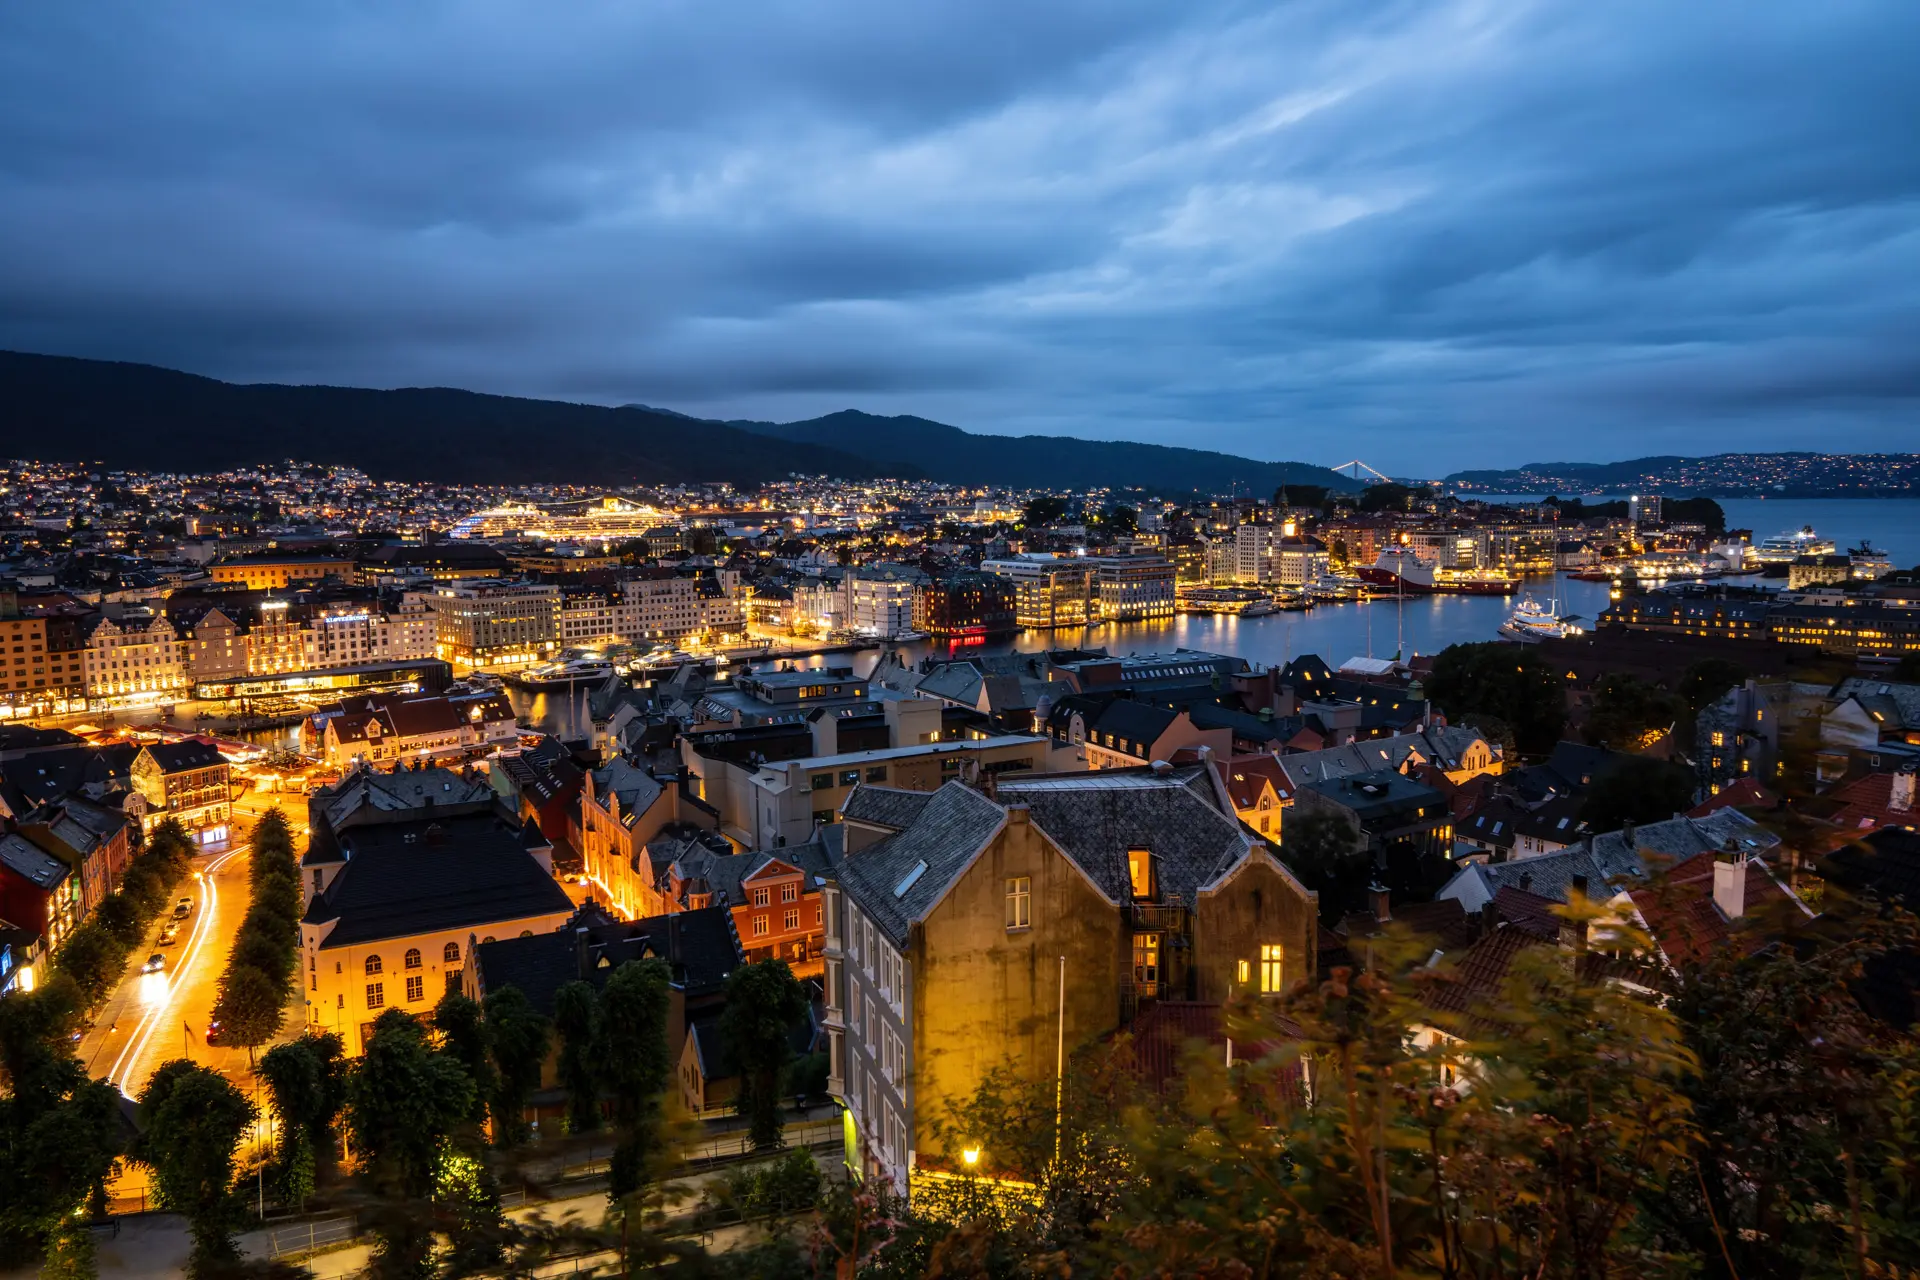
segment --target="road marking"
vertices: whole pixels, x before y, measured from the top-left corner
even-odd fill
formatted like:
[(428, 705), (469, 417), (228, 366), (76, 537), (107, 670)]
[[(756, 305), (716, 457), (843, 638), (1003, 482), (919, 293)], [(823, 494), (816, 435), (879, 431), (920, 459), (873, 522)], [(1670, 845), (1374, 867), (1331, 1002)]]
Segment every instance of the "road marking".
[[(180, 981), (170, 981), (166, 996), (143, 1016), (106, 1077), (109, 1083), (116, 1083), (124, 1068), (138, 1064), (162, 1017), (172, 1006), (175, 997), (185, 985), (185, 976), (196, 964), (218, 909), (218, 892), (214, 877), (228, 861), (242, 852), (250, 850), (250, 841), (246, 845), (227, 851), (208, 863), (200, 875), (206, 897), (182, 955), (184, 961), (179, 970)], [(124, 1083), (119, 1083), (122, 1093), (126, 1094)]]

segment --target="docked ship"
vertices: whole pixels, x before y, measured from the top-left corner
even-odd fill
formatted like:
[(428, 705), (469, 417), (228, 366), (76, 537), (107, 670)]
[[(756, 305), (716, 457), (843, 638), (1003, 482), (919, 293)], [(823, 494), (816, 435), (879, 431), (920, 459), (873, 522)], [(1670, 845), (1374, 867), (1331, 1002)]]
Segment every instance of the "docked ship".
[(1436, 569), (1423, 563), (1413, 551), (1403, 548), (1389, 548), (1381, 551), (1373, 565), (1360, 567), (1357, 572), (1363, 581), (1393, 592), (1412, 595), (1433, 594), (1510, 595), (1518, 588), (1517, 579), (1503, 571), (1488, 569)]
[(543, 664), (517, 672), (502, 673), (501, 679), (508, 687), (527, 693), (549, 693), (573, 688), (602, 686), (617, 677), (613, 662), (597, 658), (575, 658), (567, 661)]
[(1178, 602), (1181, 609), (1186, 612), (1226, 614), (1247, 617), (1265, 616), (1277, 611), (1268, 592), (1249, 587), (1193, 587), (1179, 591)]
[(1525, 595), (1513, 613), (1497, 630), (1502, 638), (1520, 643), (1538, 643), (1543, 640), (1565, 638), (1583, 634), (1583, 629), (1577, 625), (1577, 619), (1572, 617), (1560, 618), (1553, 607), (1543, 607), (1530, 595)]
[(1820, 538), (1809, 524), (1796, 531), (1785, 532), (1763, 540), (1754, 549), (1754, 557), (1762, 562), (1775, 563), (1790, 563), (1802, 556), (1819, 556), (1836, 554), (1836, 546), (1832, 540)]

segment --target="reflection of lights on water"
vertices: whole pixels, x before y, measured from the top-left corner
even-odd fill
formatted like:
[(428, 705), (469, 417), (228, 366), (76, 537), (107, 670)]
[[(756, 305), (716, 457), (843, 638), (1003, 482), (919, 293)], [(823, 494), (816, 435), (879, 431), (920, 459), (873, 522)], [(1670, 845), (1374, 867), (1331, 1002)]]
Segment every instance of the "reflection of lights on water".
[(168, 975), (163, 972), (155, 972), (141, 974), (139, 989), (139, 1000), (142, 1005), (150, 1007), (157, 1006), (165, 1001), (169, 988)]

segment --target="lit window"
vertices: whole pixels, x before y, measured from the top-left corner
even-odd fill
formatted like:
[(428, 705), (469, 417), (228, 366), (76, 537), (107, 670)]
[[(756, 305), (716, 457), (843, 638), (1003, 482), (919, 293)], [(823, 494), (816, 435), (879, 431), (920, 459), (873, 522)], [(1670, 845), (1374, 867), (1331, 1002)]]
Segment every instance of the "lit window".
[(1251, 962), (1245, 959), (1238, 959), (1236, 963), (1236, 983), (1243, 985), (1250, 981)]
[(1261, 968), (1260, 981), (1262, 994), (1270, 994), (1279, 993), (1282, 989), (1284, 947), (1277, 944), (1262, 944), (1260, 962)]

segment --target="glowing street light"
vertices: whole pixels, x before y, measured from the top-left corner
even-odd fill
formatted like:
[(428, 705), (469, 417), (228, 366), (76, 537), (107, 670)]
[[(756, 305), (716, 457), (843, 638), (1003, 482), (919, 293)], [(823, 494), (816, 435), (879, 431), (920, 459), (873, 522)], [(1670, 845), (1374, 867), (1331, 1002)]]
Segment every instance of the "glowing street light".
[(970, 1146), (963, 1149), (962, 1155), (963, 1161), (970, 1169), (977, 1166), (981, 1155), (981, 1148), (977, 1146)]

